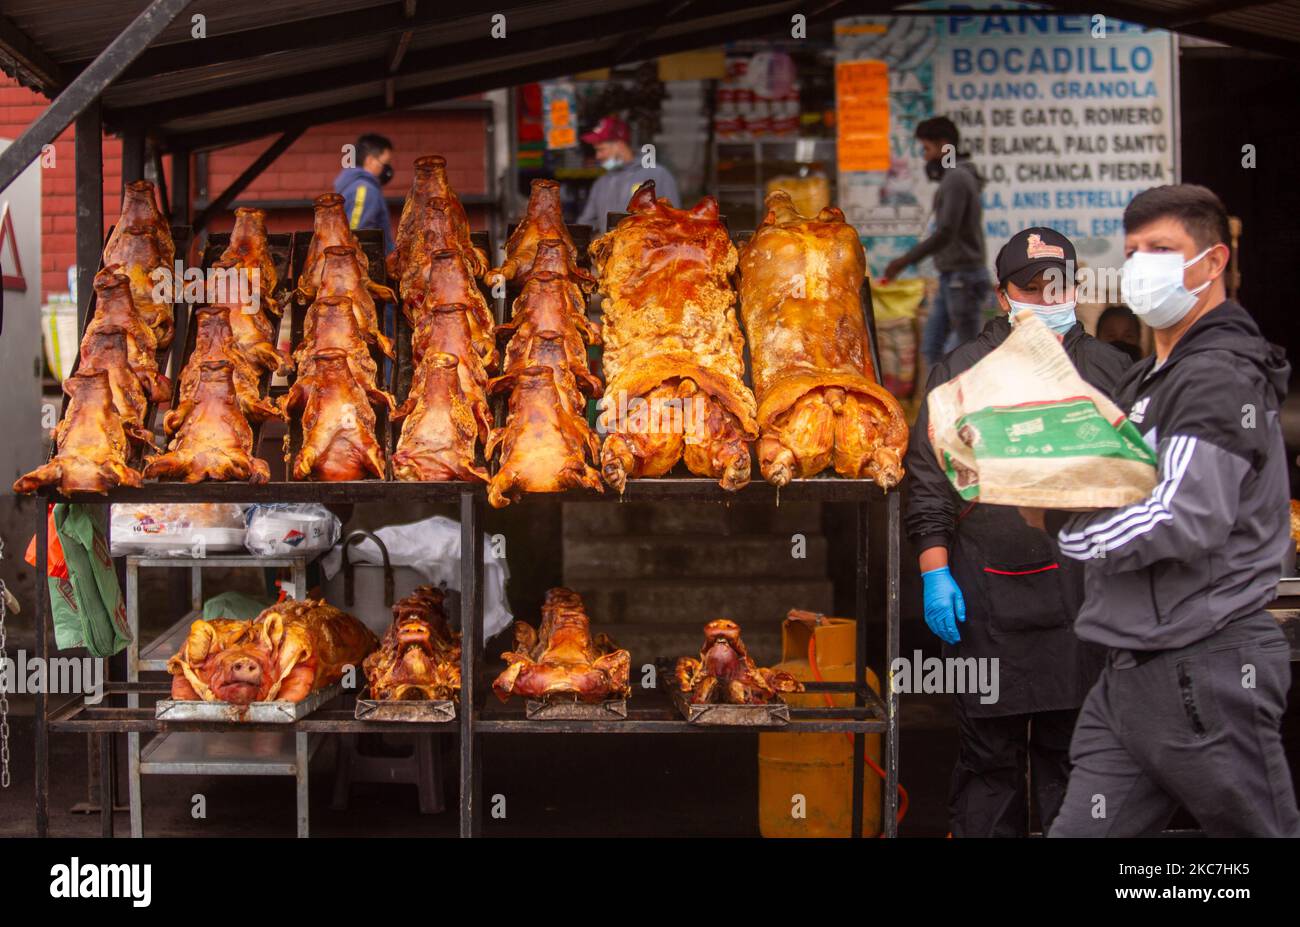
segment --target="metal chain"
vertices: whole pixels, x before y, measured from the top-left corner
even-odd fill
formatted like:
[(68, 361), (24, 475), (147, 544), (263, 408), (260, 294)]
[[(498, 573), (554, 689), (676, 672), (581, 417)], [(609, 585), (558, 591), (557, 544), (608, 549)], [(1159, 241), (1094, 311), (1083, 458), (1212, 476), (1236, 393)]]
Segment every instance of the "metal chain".
[[(0, 788), (7, 789), (10, 785), (10, 735), (8, 719), (9, 706), (7, 688), (0, 683)], [(4, 580), (0, 577), (0, 675), (8, 665), (7, 648), (7, 634), (5, 620), (7, 612), (6, 599), (7, 590)], [(4, 556), (4, 540), (0, 537), (0, 561)]]

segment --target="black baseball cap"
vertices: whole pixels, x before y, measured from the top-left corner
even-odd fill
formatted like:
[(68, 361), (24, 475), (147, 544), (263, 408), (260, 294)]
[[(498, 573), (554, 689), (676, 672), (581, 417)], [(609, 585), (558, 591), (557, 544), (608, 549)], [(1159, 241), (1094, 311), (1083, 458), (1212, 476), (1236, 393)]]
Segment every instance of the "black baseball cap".
[(1046, 268), (1055, 267), (1063, 274), (1064, 282), (1073, 283), (1073, 272), (1076, 265), (1076, 254), (1074, 246), (1067, 237), (1052, 229), (1045, 227), (1031, 227), (1014, 234), (998, 253), (995, 263), (998, 285), (1003, 286), (1009, 280), (1023, 287)]

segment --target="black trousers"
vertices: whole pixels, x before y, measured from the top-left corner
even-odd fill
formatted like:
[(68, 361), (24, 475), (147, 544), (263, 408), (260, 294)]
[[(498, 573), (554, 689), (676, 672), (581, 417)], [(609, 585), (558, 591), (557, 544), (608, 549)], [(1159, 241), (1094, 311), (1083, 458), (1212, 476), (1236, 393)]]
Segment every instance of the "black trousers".
[(1070, 772), (1069, 746), (1078, 710), (1058, 710), (994, 717), (972, 717), (966, 711), (963, 697), (955, 700), (960, 753), (952, 776), (949, 804), (951, 834), (955, 837), (1025, 837), (1029, 831), (1029, 791), (1032, 782), (1033, 797), (1045, 833), (1062, 805)]
[(1185, 807), (1209, 836), (1300, 836), (1300, 817), (1279, 730), (1290, 684), (1289, 645), (1273, 617), (1263, 612), (1237, 620), (1196, 644), (1144, 656), (1116, 650), (1083, 706), (1072, 746), (1073, 771), (1065, 803), (1050, 836), (1133, 836), (1157, 833), (1166, 826), (1179, 805)]

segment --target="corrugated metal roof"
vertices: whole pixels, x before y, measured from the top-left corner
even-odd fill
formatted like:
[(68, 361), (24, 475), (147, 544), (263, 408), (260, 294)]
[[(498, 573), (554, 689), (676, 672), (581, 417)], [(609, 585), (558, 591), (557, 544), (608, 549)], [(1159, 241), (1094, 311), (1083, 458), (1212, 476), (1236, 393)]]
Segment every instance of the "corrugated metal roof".
[[(384, 109), (389, 78), (396, 108), (408, 107), (526, 81), (783, 31), (796, 11), (816, 21), (891, 10), (896, 0), (778, 0), (757, 5), (745, 0), (436, 0), (224, 0), (219, 4), (192, 3), (103, 95), (105, 122), (111, 129), (136, 124), (168, 144), (212, 146), (224, 139), (276, 131), (280, 120), (297, 123), (331, 120)], [(148, 6), (147, 0), (6, 0), (0, 12), (0, 66), (52, 96), (105, 48)], [(1104, 14), (1272, 53), (1300, 57), (1300, 0), (1060, 0), (1044, 7), (1061, 12)], [(493, 14), (505, 15), (506, 37), (490, 36)], [(203, 14), (206, 37), (194, 38), (192, 16)]]

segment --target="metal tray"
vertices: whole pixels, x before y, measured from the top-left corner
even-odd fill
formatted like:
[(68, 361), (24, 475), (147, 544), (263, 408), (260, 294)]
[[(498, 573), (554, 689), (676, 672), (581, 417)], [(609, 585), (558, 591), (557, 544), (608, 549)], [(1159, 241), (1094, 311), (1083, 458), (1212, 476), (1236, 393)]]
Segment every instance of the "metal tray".
[(158, 701), (155, 706), (155, 718), (159, 720), (176, 721), (214, 721), (266, 723), (292, 723), (298, 721), (341, 694), (343, 690), (340, 684), (336, 683), (312, 693), (300, 702), (278, 701), (254, 702), (246, 706), (229, 703), (167, 699)]
[(454, 721), (456, 717), (456, 703), (451, 700), (377, 700), (368, 698), (369, 690), (365, 689), (356, 700), (354, 717), (360, 721), (441, 723)]
[(715, 704), (691, 704), (679, 690), (673, 689), (671, 693), (674, 702), (687, 722), (693, 724), (723, 726), (774, 727), (787, 725), (790, 721), (790, 709), (788, 704), (781, 702), (751, 705)]
[(586, 703), (566, 701), (549, 701), (528, 699), (526, 703), (525, 715), (528, 720), (572, 720), (581, 721), (626, 720), (628, 712), (626, 699), (604, 701), (597, 703)]

